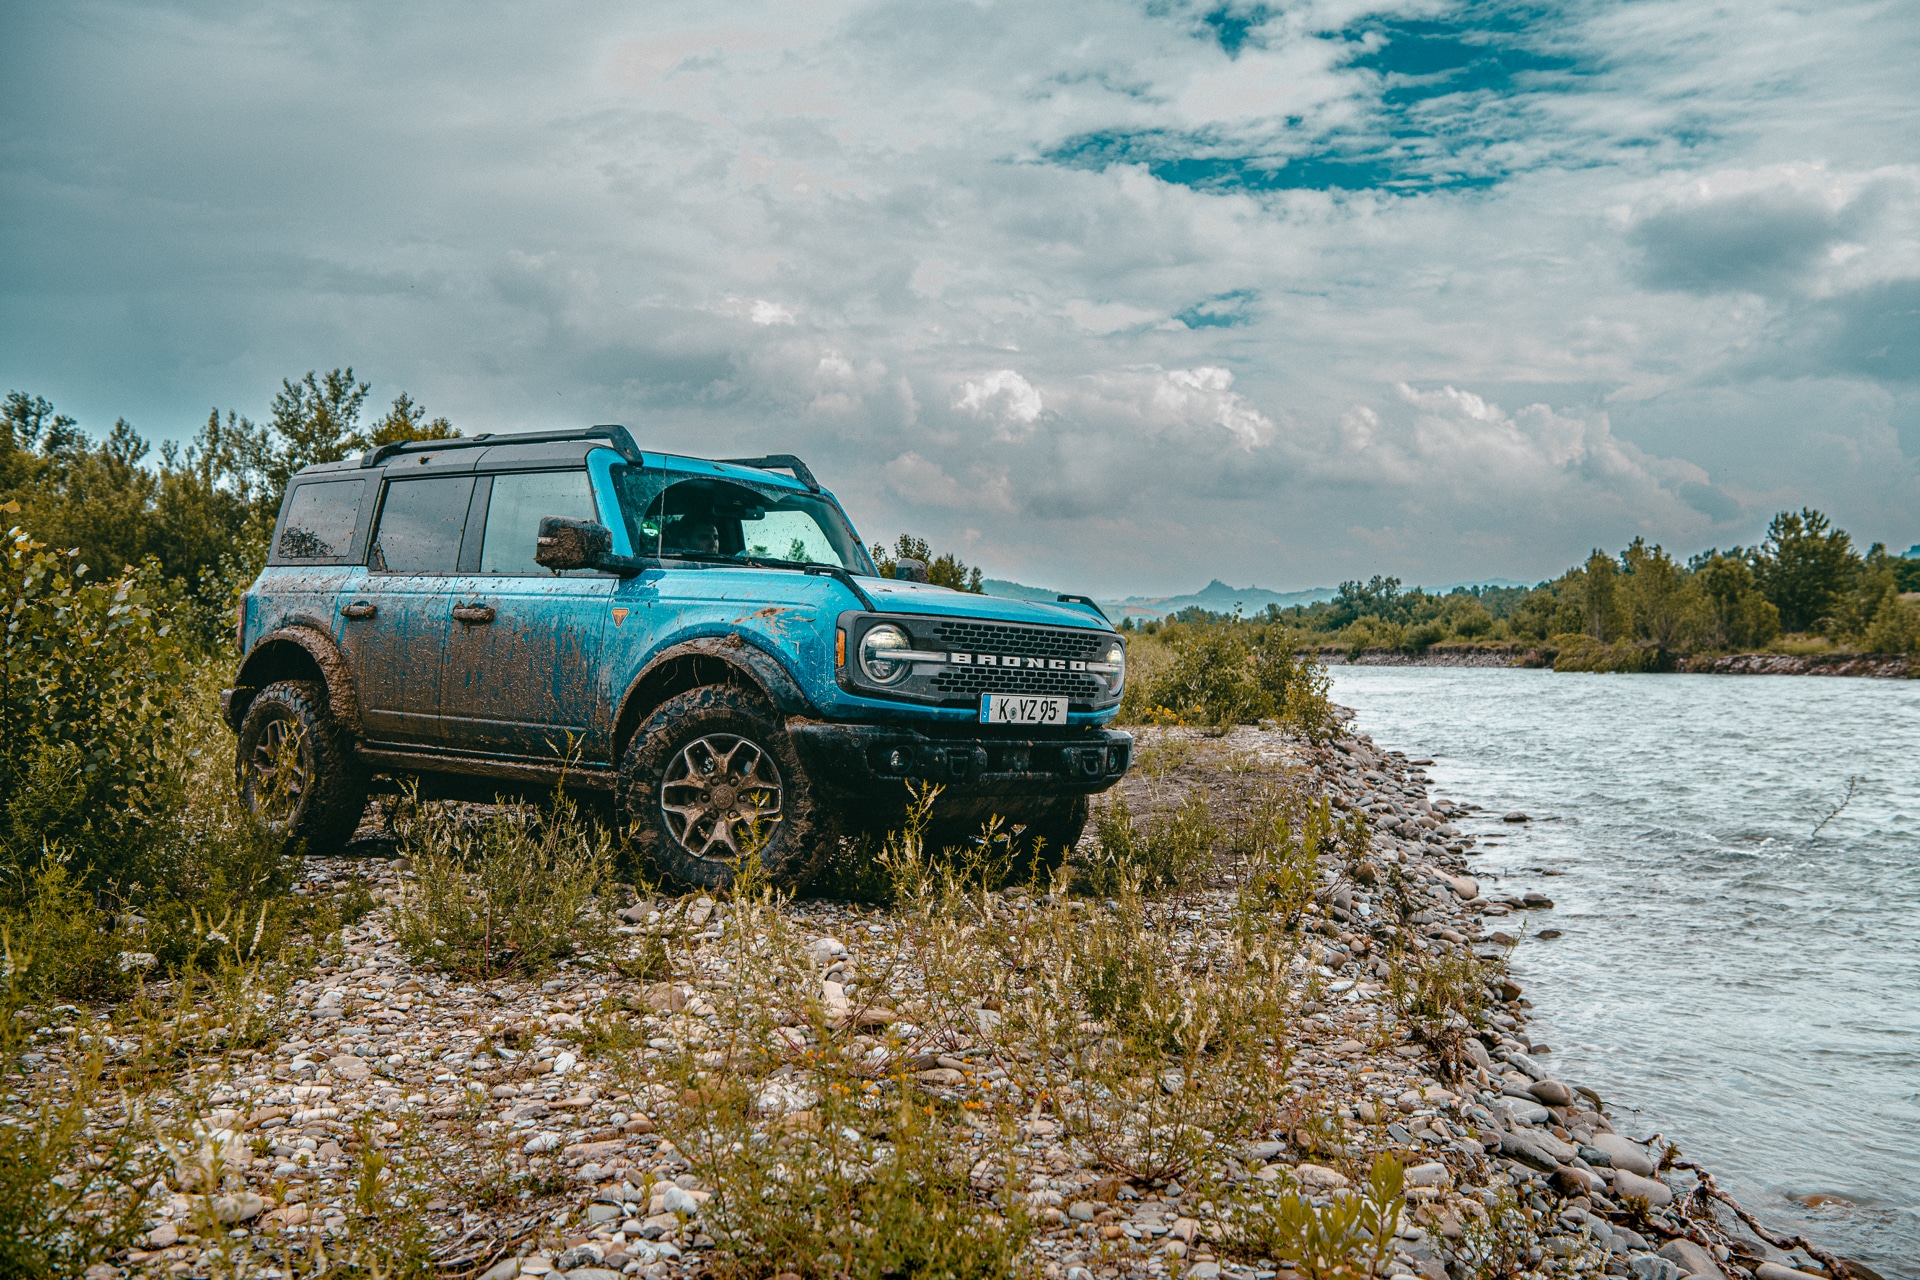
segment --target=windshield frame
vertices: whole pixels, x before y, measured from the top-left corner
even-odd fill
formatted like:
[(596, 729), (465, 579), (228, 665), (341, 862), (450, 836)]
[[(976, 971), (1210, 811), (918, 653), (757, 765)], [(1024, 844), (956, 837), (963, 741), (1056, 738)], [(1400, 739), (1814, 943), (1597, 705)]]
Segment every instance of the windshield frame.
[[(862, 540), (833, 495), (733, 474), (703, 474), (629, 463), (609, 467), (611, 496), (634, 556), (641, 559), (745, 567), (802, 569), (810, 563), (864, 577), (878, 577), (878, 571)], [(802, 512), (814, 522), (843, 563), (837, 566), (825, 561), (789, 560), (782, 556), (754, 553), (744, 542), (739, 552), (668, 549), (662, 544), (666, 526), (660, 523), (651, 538), (646, 533), (647, 517), (664, 506), (670, 491), (687, 485), (742, 490), (754, 495), (765, 509)]]

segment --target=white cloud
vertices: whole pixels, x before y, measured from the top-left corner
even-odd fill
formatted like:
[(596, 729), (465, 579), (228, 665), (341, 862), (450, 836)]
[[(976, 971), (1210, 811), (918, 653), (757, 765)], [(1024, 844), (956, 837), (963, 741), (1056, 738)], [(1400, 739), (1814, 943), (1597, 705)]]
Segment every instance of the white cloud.
[(1009, 369), (1001, 369), (962, 383), (957, 387), (952, 403), (954, 408), (997, 424), (995, 438), (1005, 440), (1019, 439), (1031, 433), (1044, 408), (1040, 394), (1021, 374)]
[[(1454, 20), (1424, 0), (1320, 1), (1272, 13), (1232, 58), (1193, 9), (1132, 3), (772, 9), (725, 2), (477, 10), (455, 28), (427, 9), (225, 13), (86, 0), (86, 22), (22, 8), (5, 52), (17, 146), (0, 157), (11, 268), (0, 286), (0, 378), (103, 427), (122, 413), (160, 439), (188, 436), (213, 402), (261, 415), (280, 377), (351, 362), (386, 396), (402, 387), (470, 431), (625, 419), (663, 449), (800, 452), (874, 529), (961, 538), (972, 509), (996, 512), (972, 556), (995, 573), (1104, 591), (1188, 587), (1211, 576), (1299, 587), (1377, 571), (1430, 580), (1550, 574), (1587, 549), (1645, 533), (1682, 549), (1754, 538), (1771, 509), (1814, 503), (1866, 540), (1920, 542), (1920, 135), (1913, 130), (1911, 7), (1756, 0), (1731, 22), (1718, 0), (1562, 11), (1546, 28), (1518, 9), (1474, 38), (1513, 28), (1577, 66), (1566, 85), (1543, 73), (1491, 91), (1385, 99), (1389, 76), (1351, 61), (1393, 49), (1389, 19)], [(1263, 166), (1323, 143), (1316, 160), (1350, 186), (1375, 180), (1337, 161), (1404, 148), (1485, 179), (1474, 186), (1354, 190), (1263, 187)], [(1172, 150), (1100, 169), (1099, 149), (1157, 137)]]

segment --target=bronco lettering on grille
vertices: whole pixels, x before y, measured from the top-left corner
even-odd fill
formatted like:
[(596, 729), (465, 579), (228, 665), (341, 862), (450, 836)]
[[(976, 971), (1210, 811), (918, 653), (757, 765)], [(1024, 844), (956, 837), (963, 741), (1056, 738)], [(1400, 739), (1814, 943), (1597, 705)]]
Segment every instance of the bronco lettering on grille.
[(1087, 671), (1088, 663), (1081, 660), (1067, 660), (1055, 658), (1030, 657), (949, 651), (947, 657), (949, 665), (971, 665), (1044, 670)]

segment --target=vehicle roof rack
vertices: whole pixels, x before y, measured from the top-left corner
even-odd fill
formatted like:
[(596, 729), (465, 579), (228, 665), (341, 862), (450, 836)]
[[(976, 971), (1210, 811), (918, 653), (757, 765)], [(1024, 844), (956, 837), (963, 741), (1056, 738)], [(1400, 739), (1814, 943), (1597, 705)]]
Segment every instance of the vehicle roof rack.
[(822, 493), (822, 488), (810, 468), (797, 456), (789, 454), (772, 454), (751, 458), (730, 458), (713, 460), (726, 464), (765, 470), (788, 470), (813, 493)]
[(362, 455), (360, 464), (362, 468), (371, 468), (391, 457), (411, 452), (439, 451), (444, 449), (562, 442), (603, 439), (635, 464), (640, 461), (641, 453), (629, 430), (621, 424), (598, 424), (590, 427), (528, 433), (483, 433), (475, 436), (446, 439), (397, 442), (382, 445)]

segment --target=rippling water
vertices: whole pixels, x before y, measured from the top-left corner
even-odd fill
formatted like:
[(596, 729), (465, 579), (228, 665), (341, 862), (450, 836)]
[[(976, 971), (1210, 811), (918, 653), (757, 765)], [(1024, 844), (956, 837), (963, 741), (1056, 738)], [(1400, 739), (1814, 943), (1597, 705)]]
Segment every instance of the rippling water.
[[(1382, 747), (1430, 757), (1435, 793), (1535, 817), (1526, 826), (1477, 821), (1474, 866), (1508, 890), (1546, 890), (1557, 909), (1533, 913), (1512, 967), (1534, 1005), (1532, 1035), (1550, 1044), (1558, 1073), (1595, 1088), (1644, 1135), (1661, 1130), (1775, 1229), (1798, 1230), (1891, 1276), (1920, 1277), (1920, 682), (1836, 678), (1592, 675), (1497, 669), (1332, 667), (1335, 694)], [(1811, 1210), (1792, 1198), (1819, 1194), (1837, 1201)], [(1814, 829), (1845, 797), (1853, 777), (1853, 798), (1815, 834)]]

